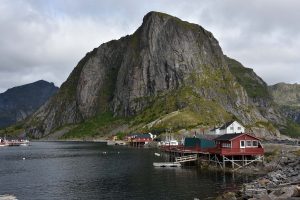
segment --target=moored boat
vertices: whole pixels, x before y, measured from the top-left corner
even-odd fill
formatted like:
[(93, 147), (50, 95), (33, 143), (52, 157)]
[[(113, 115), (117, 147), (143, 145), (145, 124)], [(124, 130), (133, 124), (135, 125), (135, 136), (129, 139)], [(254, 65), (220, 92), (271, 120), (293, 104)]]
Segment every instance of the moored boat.
[(181, 164), (178, 162), (154, 162), (153, 165), (155, 167), (181, 167)]
[(2, 147), (9, 146), (7, 140), (5, 139), (0, 138), (0, 147)]

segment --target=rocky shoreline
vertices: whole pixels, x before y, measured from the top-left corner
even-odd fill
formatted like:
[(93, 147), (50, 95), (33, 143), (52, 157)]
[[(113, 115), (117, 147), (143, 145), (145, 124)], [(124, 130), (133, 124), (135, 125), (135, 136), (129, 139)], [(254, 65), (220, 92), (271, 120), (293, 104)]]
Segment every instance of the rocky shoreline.
[(234, 192), (229, 192), (222, 195), (216, 199), (223, 200), (223, 199), (230, 200), (250, 199), (253, 200), (272, 200), (295, 199), (300, 199), (300, 146), (280, 145), (273, 145), (267, 145), (266, 158), (266, 162), (260, 170), (265, 171), (265, 175), (249, 183), (244, 183), (240, 191)]

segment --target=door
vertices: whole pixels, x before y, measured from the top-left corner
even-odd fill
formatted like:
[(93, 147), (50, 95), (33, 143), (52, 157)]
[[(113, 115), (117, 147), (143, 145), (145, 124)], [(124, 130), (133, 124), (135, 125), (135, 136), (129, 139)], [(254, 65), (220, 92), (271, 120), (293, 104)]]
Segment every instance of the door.
[(245, 148), (245, 142), (246, 141), (242, 140), (240, 142), (240, 148)]

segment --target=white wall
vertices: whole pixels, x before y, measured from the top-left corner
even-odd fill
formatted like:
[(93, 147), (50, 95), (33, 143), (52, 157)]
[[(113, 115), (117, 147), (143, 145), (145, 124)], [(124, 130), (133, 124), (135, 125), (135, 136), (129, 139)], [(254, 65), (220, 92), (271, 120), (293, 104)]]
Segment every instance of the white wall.
[(226, 132), (227, 134), (236, 133), (244, 133), (245, 129), (242, 125), (235, 121), (232, 123), (232, 124), (227, 127)]

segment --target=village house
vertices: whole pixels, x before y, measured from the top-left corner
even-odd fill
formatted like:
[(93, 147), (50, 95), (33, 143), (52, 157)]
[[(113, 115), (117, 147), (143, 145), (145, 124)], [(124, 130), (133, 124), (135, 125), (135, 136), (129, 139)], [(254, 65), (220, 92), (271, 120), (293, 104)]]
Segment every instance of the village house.
[(149, 143), (149, 142), (153, 141), (154, 137), (155, 139), (156, 137), (157, 136), (150, 133), (141, 134), (139, 133), (132, 133), (128, 135), (125, 138), (126, 142), (127, 140), (131, 146), (139, 147)]
[(228, 122), (223, 125), (224, 126), (213, 128), (215, 129), (210, 130), (210, 133), (213, 134), (220, 135), (227, 134), (240, 133), (244, 133), (245, 131), (245, 127), (240, 124), (239, 122), (235, 121), (230, 121), (232, 122)]
[(219, 154), (222, 155), (263, 155), (264, 151), (259, 139), (254, 136), (251, 135), (246, 133), (240, 133), (236, 134), (225, 134), (220, 136), (215, 139), (216, 145), (214, 152)]

